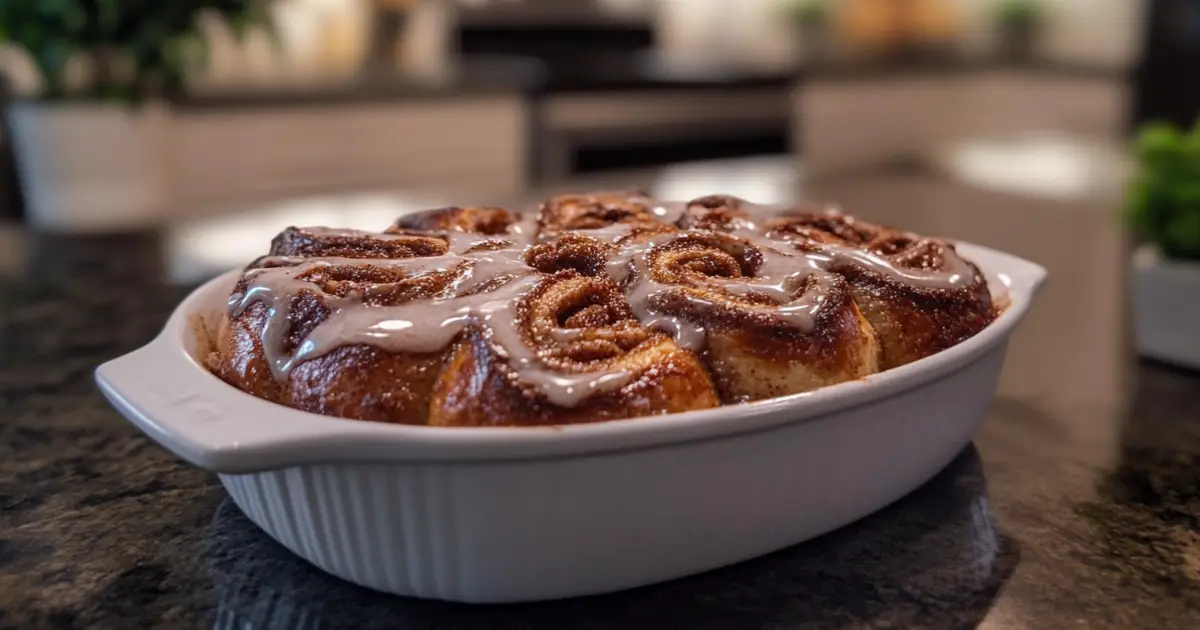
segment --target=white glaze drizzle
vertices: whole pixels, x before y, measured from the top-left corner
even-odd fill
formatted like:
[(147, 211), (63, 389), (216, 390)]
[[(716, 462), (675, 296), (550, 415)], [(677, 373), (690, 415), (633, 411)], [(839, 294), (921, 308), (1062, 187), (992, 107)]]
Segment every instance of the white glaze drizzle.
[(456, 231), (449, 231), (436, 234), (447, 242), (447, 248), (450, 253), (462, 255), (470, 253), (477, 248), (484, 246), (499, 245), (502, 241), (504, 244), (503, 249), (516, 245), (516, 241), (504, 236), (492, 236)]
[[(818, 265), (808, 256), (785, 254), (772, 247), (764, 247), (734, 236), (714, 235), (704, 231), (689, 231), (680, 233), (659, 235), (641, 242), (628, 243), (608, 263), (606, 271), (613, 280), (624, 285), (632, 309), (643, 325), (670, 333), (680, 346), (692, 350), (702, 349), (707, 341), (707, 331), (703, 322), (668, 312), (656, 305), (660, 298), (670, 293), (696, 307), (712, 309), (724, 304), (734, 304), (740, 310), (758, 312), (805, 332), (811, 331), (833, 281), (833, 275)], [(649, 260), (657, 248), (663, 248), (680, 239), (690, 239), (696, 237), (726, 239), (731, 246), (754, 247), (762, 254), (762, 261), (752, 277), (727, 278), (691, 276), (695, 283), (684, 286), (657, 281)], [(775, 305), (750, 304), (732, 299), (751, 293), (766, 296), (775, 301)], [(688, 289), (708, 289), (707, 293)], [(811, 276), (815, 281), (810, 285), (808, 281)]]
[(571, 230), (563, 234), (575, 234), (592, 238), (607, 243), (614, 244), (629, 236), (632, 232), (635, 225), (624, 223), (614, 223), (614, 224), (601, 228)]
[[(936, 270), (910, 269), (896, 265), (883, 256), (869, 251), (852, 247), (832, 244), (813, 244), (813, 251), (805, 251), (801, 255), (813, 260), (815, 265), (823, 269), (833, 269), (845, 266), (853, 266), (870, 271), (902, 284), (907, 284), (929, 289), (942, 289), (951, 290), (968, 288), (977, 281), (975, 270), (963, 259), (947, 247), (942, 258), (943, 268)], [(788, 241), (739, 232), (735, 234), (762, 248), (772, 248), (784, 251), (795, 249), (795, 244)], [(933, 239), (919, 239), (914, 247), (933, 241)]]
[[(536, 218), (528, 212), (503, 235), (482, 235), (451, 231), (426, 234), (446, 239), (451, 253), (440, 256), (400, 259), (269, 257), (261, 263), (287, 265), (247, 270), (245, 293), (235, 293), (229, 300), (230, 314), (236, 316), (254, 303), (266, 303), (269, 314), (261, 343), (275, 378), (285, 379), (295, 365), (346, 345), (366, 344), (391, 352), (431, 353), (444, 349), (473, 322), (482, 326), (496, 351), (504, 359), (520, 381), (536, 389), (552, 404), (569, 408), (594, 395), (614, 391), (630, 383), (635, 375), (626, 370), (570, 373), (548, 367), (522, 333), (517, 320), (517, 306), (544, 277), (523, 262), (525, 248), (536, 239)], [(703, 323), (663, 311), (657, 304), (669, 292), (702, 309), (730, 305), (760, 313), (803, 331), (812, 330), (836, 276), (830, 270), (850, 264), (910, 285), (935, 289), (964, 289), (978, 282), (973, 268), (946, 247), (940, 270), (902, 269), (881, 255), (849, 247), (820, 245), (813, 251), (797, 251), (793, 242), (767, 238), (759, 230), (741, 229), (728, 236), (695, 230), (658, 234), (642, 239), (627, 239), (636, 225), (616, 224), (602, 228), (571, 231), (619, 246), (605, 268), (607, 275), (622, 286), (636, 317), (647, 327), (667, 332), (685, 349), (703, 349), (708, 335)], [(756, 248), (763, 258), (752, 277), (706, 277), (692, 273), (684, 286), (658, 282), (650, 268), (649, 257), (678, 238), (729, 238), (731, 246)], [(370, 285), (343, 297), (323, 293), (317, 285), (301, 277), (323, 266), (377, 266), (403, 273), (406, 282), (433, 274), (455, 274), (447, 288), (433, 297), (390, 306), (373, 306), (362, 299), (388, 290), (390, 284)], [(316, 292), (331, 313), (290, 354), (283, 351), (291, 302), (302, 289)], [(674, 223), (687, 206), (635, 197), (631, 200), (647, 205), (661, 221)], [(407, 238), (403, 235), (325, 228), (305, 228), (309, 235), (361, 237), (385, 240)], [(547, 335), (556, 342), (570, 343), (584, 334), (580, 329), (554, 328)], [(743, 202), (737, 207), (755, 219), (777, 211), (777, 207)], [(751, 304), (737, 298), (752, 294), (770, 298), (776, 305)], [(473, 247), (507, 240), (503, 248), (471, 252)]]
[(658, 220), (672, 225), (676, 223), (686, 210), (687, 206), (687, 202), (680, 202), (660, 201), (651, 199), (641, 198)]
[[(377, 259), (270, 257), (262, 262), (299, 263), (292, 266), (259, 268), (248, 271), (246, 292), (232, 295), (228, 303), (234, 317), (256, 302), (266, 303), (269, 313), (261, 344), (274, 377), (284, 380), (296, 365), (346, 345), (365, 344), (390, 352), (429, 353), (445, 349), (474, 319), (490, 331), (496, 350), (506, 359), (521, 381), (534, 387), (556, 406), (570, 407), (595, 394), (616, 390), (632, 381), (633, 374), (627, 371), (599, 371), (569, 374), (551, 369), (531, 349), (517, 328), (517, 305), (543, 278), (522, 262), (523, 250), (512, 248), (504, 250), (403, 260)], [(368, 285), (362, 293), (341, 297), (322, 293), (315, 284), (299, 278), (319, 268), (342, 265), (376, 266), (405, 272), (410, 280), (429, 274), (460, 271), (446, 295), (392, 306), (372, 306), (362, 303), (361, 296), (388, 285)], [(304, 289), (321, 293), (323, 304), (333, 312), (290, 353), (283, 352), (290, 301)], [(472, 293), (483, 285), (506, 276), (516, 276), (510, 282), (490, 291)]]

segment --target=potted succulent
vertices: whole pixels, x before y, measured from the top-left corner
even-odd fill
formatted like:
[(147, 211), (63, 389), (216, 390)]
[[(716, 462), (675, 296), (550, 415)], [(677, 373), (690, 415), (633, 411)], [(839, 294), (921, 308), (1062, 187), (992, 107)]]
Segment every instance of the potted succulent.
[(12, 142), (28, 220), (36, 227), (52, 230), (105, 230), (142, 226), (154, 222), (170, 202), (167, 100), (183, 90), (188, 75), (207, 61), (207, 44), (201, 33), (200, 16), (210, 12), (225, 17), (234, 33), (244, 33), (255, 25), (271, 26), (266, 0), (5, 0), (0, 1), (0, 44), (22, 49), (40, 77), (40, 92), (22, 95), (7, 107), (6, 123)]
[(1143, 243), (1135, 255), (1132, 277), (1135, 334), (1139, 351), (1144, 356), (1185, 366), (1200, 369), (1200, 123), (1187, 131), (1166, 123), (1151, 123), (1141, 128), (1135, 147), (1138, 171), (1129, 188), (1126, 217), (1135, 234)]
[(999, 0), (994, 8), (995, 20), (998, 30), (1000, 52), (1003, 57), (1016, 61), (1026, 61), (1034, 55), (1036, 41), (1043, 15), (1043, 5), (1037, 0)]
[(805, 61), (819, 60), (828, 55), (831, 42), (830, 31), (831, 9), (828, 0), (788, 0), (782, 6), (785, 14), (794, 28), (801, 47), (801, 52)]

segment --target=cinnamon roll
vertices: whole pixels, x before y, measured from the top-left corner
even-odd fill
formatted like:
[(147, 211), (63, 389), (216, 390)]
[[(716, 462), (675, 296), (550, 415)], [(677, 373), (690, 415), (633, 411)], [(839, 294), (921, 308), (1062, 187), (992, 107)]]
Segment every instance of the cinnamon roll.
[(530, 247), (525, 254), (525, 261), (532, 267), (544, 273), (553, 273), (563, 270), (574, 270), (585, 276), (597, 276), (604, 272), (607, 264), (617, 250), (617, 245), (580, 233), (567, 233), (557, 239)]
[(626, 282), (634, 311), (651, 326), (670, 331), (683, 347), (702, 350), (724, 402), (750, 401), (808, 391), (827, 385), (859, 378), (878, 371), (878, 346), (873, 332), (858, 310), (845, 281), (837, 275), (812, 266), (807, 258), (783, 253), (768, 245), (713, 232), (693, 231), (628, 247), (609, 267), (615, 278)]
[(395, 221), (388, 232), (414, 231), (453, 231), (494, 236), (507, 234), (518, 221), (518, 215), (502, 208), (488, 207), (447, 207), (419, 212), (403, 216)]
[(616, 284), (606, 278), (584, 276), (570, 270), (545, 277), (515, 303), (512, 311), (492, 314), (458, 344), (434, 390), (430, 424), (440, 426), (538, 425), (590, 422), (712, 408), (720, 403), (703, 365), (694, 354), (684, 351), (667, 336), (649, 329), (638, 321)]
[(750, 211), (751, 204), (742, 199), (726, 195), (711, 195), (695, 199), (687, 203), (681, 215), (676, 221), (677, 226), (684, 229), (699, 229), (722, 232), (750, 231), (756, 229)]
[(538, 223), (543, 237), (555, 237), (563, 232), (578, 230), (596, 230), (618, 225), (649, 227), (659, 227), (663, 225), (656, 216), (654, 203), (640, 191), (629, 191), (557, 196), (542, 204), (539, 211)]
[(386, 259), (441, 255), (447, 253), (447, 246), (444, 240), (424, 235), (379, 234), (359, 230), (312, 227), (306, 228), (288, 227), (272, 240), (269, 256), (325, 256), (349, 258), (365, 258)]
[(383, 233), (290, 227), (273, 240), (268, 254), (244, 269), (205, 362), (214, 374), (245, 392), (276, 403), (331, 416), (392, 423), (464, 427), (549, 425), (602, 421), (679, 412), (810, 391), (908, 363), (958, 344), (986, 327), (998, 314), (982, 273), (948, 242), (860, 221), (839, 212), (809, 207), (780, 210), (728, 196), (709, 196), (681, 204), (657, 202), (641, 192), (559, 196), (523, 215), (500, 208), (445, 207), (402, 217)]
[(386, 327), (390, 320), (380, 318), (393, 307), (445, 295), (466, 268), (437, 263), (445, 257), (374, 260), (343, 258), (275, 258), (266, 259), (244, 273), (230, 300), (231, 311), (216, 341), (215, 373), (230, 384), (255, 395), (304, 410), (347, 418), (422, 425), (427, 417), (429, 395), (443, 360), (444, 349), (435, 344), (410, 351), (390, 351), (373, 342), (373, 328)]
[(768, 238), (860, 246), (890, 231), (888, 228), (862, 221), (832, 209), (797, 208), (765, 222), (764, 227)]
[(385, 232), (390, 234), (423, 235), (442, 239), (452, 253), (460, 254), (509, 248), (528, 244), (532, 237), (533, 225), (522, 222), (520, 215), (501, 208), (487, 207), (448, 207), (418, 212), (400, 217)]
[(855, 302), (879, 338), (881, 350), (881, 369), (887, 369), (909, 363), (953, 346), (978, 333), (995, 318), (996, 313), (985, 277), (974, 264), (962, 258), (949, 242), (893, 231), (880, 234), (862, 246), (865, 255), (844, 250), (835, 255), (832, 269), (849, 281)]

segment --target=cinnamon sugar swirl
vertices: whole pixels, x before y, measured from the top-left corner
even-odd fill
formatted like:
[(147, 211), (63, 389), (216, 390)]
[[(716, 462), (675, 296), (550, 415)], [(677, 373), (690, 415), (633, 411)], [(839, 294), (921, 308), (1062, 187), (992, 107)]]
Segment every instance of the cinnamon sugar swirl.
[(863, 245), (867, 256), (847, 257), (831, 268), (849, 281), (855, 301), (879, 337), (881, 350), (881, 368), (886, 369), (912, 362), (950, 347), (978, 333), (995, 318), (996, 312), (986, 280), (978, 268), (958, 254), (952, 243), (896, 231), (885, 231)]
[(785, 240), (813, 241), (854, 246), (861, 246), (885, 232), (889, 229), (862, 221), (833, 209), (818, 209), (807, 208), (788, 211), (765, 222), (764, 227), (766, 234), (769, 238)]
[(669, 337), (640, 323), (617, 285), (607, 278), (584, 276), (568, 270), (541, 279), (513, 305), (512, 312), (496, 313), (467, 334), (457, 345), (437, 385), (429, 424), (442, 426), (539, 425), (590, 422), (717, 407), (719, 402), (708, 374), (697, 356), (678, 347)]
[(670, 331), (682, 346), (703, 354), (725, 402), (749, 401), (802, 392), (878, 372), (878, 349), (875, 336), (852, 300), (845, 279), (813, 265), (807, 256), (785, 253), (766, 241), (695, 230), (628, 245), (610, 262), (609, 273), (624, 283), (635, 311), (648, 325)]
[(613, 226), (624, 226), (654, 229), (666, 227), (671, 221), (662, 221), (672, 211), (663, 204), (648, 197), (641, 191), (562, 195), (557, 196), (542, 204), (539, 211), (538, 224), (542, 240), (551, 239), (566, 231), (603, 229)]
[(383, 233), (290, 227), (273, 240), (269, 254), (247, 267), (234, 291), (207, 365), (214, 374), (247, 393), (299, 409), (352, 419), (435, 426), (534, 426), (603, 421), (686, 411), (804, 392), (870, 375), (935, 353), (980, 332), (996, 315), (983, 275), (948, 242), (862, 222), (840, 212), (763, 206), (729, 196), (710, 196), (683, 203), (663, 203), (638, 191), (561, 196), (547, 201), (533, 214), (497, 208), (441, 208), (403, 217)]

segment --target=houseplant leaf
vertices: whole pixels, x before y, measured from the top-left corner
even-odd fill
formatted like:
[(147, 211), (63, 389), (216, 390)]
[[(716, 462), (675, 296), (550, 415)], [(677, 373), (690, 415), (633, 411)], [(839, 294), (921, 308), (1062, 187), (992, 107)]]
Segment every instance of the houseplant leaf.
[(1129, 186), (1126, 209), (1126, 217), (1130, 226), (1139, 237), (1155, 244), (1162, 254), (1170, 258), (1200, 259), (1200, 127), (1185, 132), (1172, 125), (1164, 123), (1149, 123), (1141, 129), (1133, 147), (1138, 170)]

